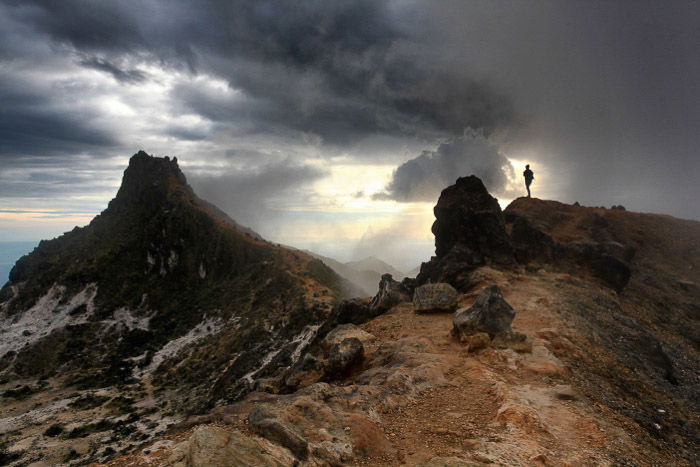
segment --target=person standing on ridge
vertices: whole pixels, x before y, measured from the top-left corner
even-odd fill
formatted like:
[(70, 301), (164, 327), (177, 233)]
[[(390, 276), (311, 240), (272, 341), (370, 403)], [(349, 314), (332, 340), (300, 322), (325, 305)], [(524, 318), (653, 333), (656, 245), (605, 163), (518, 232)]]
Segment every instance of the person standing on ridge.
[(525, 166), (526, 170), (522, 173), (525, 179), (525, 183), (528, 194), (528, 198), (530, 198), (531, 197), (530, 186), (534, 178), (534, 176), (533, 172), (530, 168), (529, 164)]

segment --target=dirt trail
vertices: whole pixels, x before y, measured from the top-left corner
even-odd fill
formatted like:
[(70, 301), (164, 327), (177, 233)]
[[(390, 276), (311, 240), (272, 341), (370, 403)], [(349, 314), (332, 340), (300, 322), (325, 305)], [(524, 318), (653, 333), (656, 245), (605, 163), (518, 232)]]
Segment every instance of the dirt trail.
[[(217, 429), (262, 442), (267, 453), (282, 449), (258, 437), (247, 421), (249, 410), (261, 403), (275, 406), (287, 418), (281, 418), (317, 447), (323, 445), (323, 436), (343, 447), (344, 442), (336, 439), (345, 436), (352, 455), (330, 464), (318, 458), (301, 461), (298, 465), (415, 465), (423, 467), (450, 467), (488, 465), (525, 466), (633, 466), (657, 465), (664, 454), (652, 452), (638, 426), (589, 398), (577, 386), (577, 375), (552, 353), (575, 357), (586, 351), (581, 345), (593, 345), (582, 336), (574, 323), (567, 323), (560, 309), (568, 289), (562, 283), (578, 280), (567, 275), (543, 272), (505, 275), (487, 270), (484, 284), (497, 283), (516, 312), (512, 330), (528, 335), (532, 342), (532, 352), (523, 353), (490, 347), (473, 353), (451, 336), (452, 314), (416, 314), (411, 303), (403, 303), (360, 327), (371, 335), (365, 344), (365, 365), (345, 380), (313, 385), (294, 394), (284, 395), (256, 393), (231, 406), (220, 408), (224, 423)], [(109, 465), (173, 465), (171, 446), (188, 438), (190, 432), (172, 436), (149, 456), (135, 455), (119, 459)], [(478, 294), (478, 290), (460, 298), (460, 306), (470, 306)], [(411, 383), (408, 387), (396, 383), (404, 377)], [(668, 459), (667, 465), (680, 465)]]
[[(379, 342), (388, 342), (411, 336), (422, 336), (431, 340), (437, 352), (446, 355), (451, 366), (447, 374), (448, 383), (428, 390), (407, 407), (383, 413), (379, 424), (398, 452), (398, 463), (413, 465), (425, 463), (431, 459), (455, 457), (465, 461), (506, 465), (611, 465), (624, 458), (639, 465), (645, 465), (643, 457), (634, 451), (628, 435), (607, 420), (602, 410), (595, 407), (572, 387), (566, 366), (547, 349), (551, 340), (558, 344), (567, 340), (559, 333), (566, 328), (551, 304), (556, 302), (552, 277), (513, 277), (499, 281), (505, 297), (517, 312), (512, 329), (527, 334), (533, 341), (533, 353), (519, 354), (511, 350), (486, 349), (469, 354), (464, 346), (450, 336), (452, 314), (415, 315), (411, 306), (401, 305), (361, 327), (378, 337)], [(473, 296), (463, 298), (461, 305), (468, 306), (473, 302)], [(381, 464), (375, 460), (366, 462), (372, 465)]]

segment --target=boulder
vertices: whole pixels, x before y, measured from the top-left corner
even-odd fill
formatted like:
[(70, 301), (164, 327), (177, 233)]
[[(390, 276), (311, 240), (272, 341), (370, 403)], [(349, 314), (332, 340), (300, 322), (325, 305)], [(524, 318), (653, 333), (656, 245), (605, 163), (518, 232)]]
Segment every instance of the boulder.
[(341, 343), (345, 338), (356, 338), (364, 345), (377, 339), (375, 336), (365, 331), (353, 324), (341, 324), (328, 333), (322, 342), (321, 345), (327, 352), (333, 345)]
[(301, 459), (306, 459), (308, 455), (308, 443), (303, 437), (295, 428), (286, 423), (278, 415), (268, 404), (260, 404), (251, 410), (248, 416), (248, 420), (251, 427), (261, 436), (271, 441), (279, 444), (287, 448), (296, 456)]
[(399, 303), (410, 301), (410, 292), (405, 288), (403, 284), (394, 280), (391, 274), (382, 274), (377, 293), (370, 303), (369, 306), (370, 313), (376, 316), (388, 310)]
[(431, 229), (435, 236), (436, 256), (428, 263), (424, 263), (417, 278), (418, 284), (445, 281), (462, 290), (469, 285), (456, 283), (464, 272), (479, 266), (491, 264), (502, 265), (515, 265), (513, 249), (506, 231), (503, 214), (497, 200), (490, 195), (479, 178), (473, 176), (458, 178), (455, 184), (443, 190), (434, 211), (436, 219)]
[(436, 219), (432, 229), (436, 239), (436, 255), (440, 257), (446, 255), (455, 244), (461, 244), (473, 251), (479, 253), (489, 262), (513, 264), (513, 252), (505, 228), (502, 212), (497, 200), (489, 194), (482, 182), (477, 176), (460, 177), (455, 184), (443, 190), (434, 211)]
[(172, 466), (203, 465), (214, 467), (223, 467), (233, 465), (253, 465), (269, 467), (281, 467), (289, 465), (294, 460), (284, 452), (272, 452), (258, 440), (250, 438), (237, 431), (228, 430), (210, 425), (203, 425), (196, 428), (188, 439), (174, 446), (163, 464)]
[(453, 319), (453, 335), (460, 338), (481, 332), (487, 333), (492, 338), (499, 334), (511, 331), (511, 324), (515, 316), (514, 310), (504, 299), (498, 286), (492, 285), (480, 291), (475, 302), (471, 307), (458, 310)]
[(355, 324), (362, 324), (382, 313), (380, 310), (370, 310), (370, 309), (366, 300), (358, 299), (351, 299), (347, 300), (344, 300), (337, 305), (333, 312), (333, 316), (327, 321), (334, 326), (340, 324), (344, 324), (348, 323)]
[(341, 378), (347, 375), (353, 367), (362, 362), (364, 355), (364, 348), (362, 342), (356, 337), (344, 338), (340, 343), (334, 344), (328, 351), (328, 355), (326, 371), (326, 375), (330, 378)]
[(458, 293), (456, 289), (447, 283), (437, 283), (435, 284), (425, 284), (415, 289), (413, 297), (413, 302), (414, 308), (417, 313), (440, 312), (452, 312), (457, 308)]
[(315, 357), (311, 354), (307, 353), (288, 371), (284, 378), (284, 383), (286, 387), (293, 390), (304, 387), (317, 382), (325, 375), (325, 362)]

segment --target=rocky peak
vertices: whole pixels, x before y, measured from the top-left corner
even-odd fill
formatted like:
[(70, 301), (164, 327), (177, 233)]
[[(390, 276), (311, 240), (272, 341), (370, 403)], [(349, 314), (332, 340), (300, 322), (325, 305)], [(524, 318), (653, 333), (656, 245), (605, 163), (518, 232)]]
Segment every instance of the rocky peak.
[(460, 289), (467, 289), (470, 285), (468, 274), (475, 268), (486, 264), (510, 265), (515, 263), (512, 247), (506, 231), (502, 212), (497, 200), (489, 194), (482, 182), (477, 176), (460, 177), (456, 183), (443, 190), (434, 211), (436, 219), (431, 229), (435, 236), (436, 254), (429, 263), (424, 263), (417, 278), (419, 284), (431, 282), (447, 282)]
[(435, 235), (436, 254), (438, 258), (446, 256), (455, 245), (459, 245), (479, 254), (485, 263), (494, 262), (500, 264), (513, 262), (513, 253), (506, 232), (502, 213), (496, 198), (492, 197), (477, 176), (460, 177), (455, 184), (443, 190), (434, 211), (436, 219), (432, 227), (432, 231)]
[(188, 185), (185, 177), (178, 165), (177, 158), (161, 157), (152, 156), (143, 151), (139, 151), (130, 158), (128, 167), (125, 169), (121, 186), (114, 200), (110, 203), (110, 207), (127, 204), (135, 202), (139, 203), (155, 201), (159, 202), (170, 193), (179, 191), (192, 195), (192, 190)]

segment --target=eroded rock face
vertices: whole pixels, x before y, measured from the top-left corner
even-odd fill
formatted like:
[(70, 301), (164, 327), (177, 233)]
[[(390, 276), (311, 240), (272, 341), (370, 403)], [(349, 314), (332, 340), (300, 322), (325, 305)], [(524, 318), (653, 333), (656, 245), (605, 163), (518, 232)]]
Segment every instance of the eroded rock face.
[(458, 292), (450, 284), (444, 283), (437, 283), (435, 284), (426, 284), (419, 287), (414, 291), (413, 302), (415, 311), (418, 313), (443, 312), (452, 312), (457, 308)]
[(391, 274), (383, 274), (379, 285), (378, 292), (369, 304), (369, 309), (375, 316), (384, 312), (396, 305), (402, 302), (411, 301), (410, 292), (406, 289), (402, 283), (394, 280)]
[(443, 190), (434, 211), (436, 219), (431, 229), (435, 236), (436, 254), (431, 261), (422, 265), (420, 273), (417, 278), (419, 285), (431, 282), (447, 282), (461, 290), (466, 290), (469, 286), (465, 272), (486, 264), (512, 265), (515, 261), (512, 248), (505, 227), (503, 216), (497, 200), (490, 195), (479, 178), (472, 176), (459, 178), (455, 184)]
[(505, 301), (498, 286), (492, 285), (482, 290), (477, 297), (475, 303), (471, 307), (459, 310), (455, 315), (453, 319), (453, 334), (458, 337), (463, 336), (467, 336), (478, 333), (486, 333), (492, 338), (500, 334), (511, 332), (511, 324), (515, 316), (515, 312), (511, 306)]

